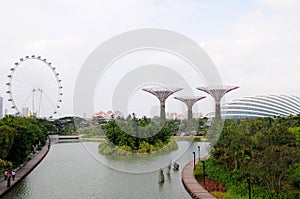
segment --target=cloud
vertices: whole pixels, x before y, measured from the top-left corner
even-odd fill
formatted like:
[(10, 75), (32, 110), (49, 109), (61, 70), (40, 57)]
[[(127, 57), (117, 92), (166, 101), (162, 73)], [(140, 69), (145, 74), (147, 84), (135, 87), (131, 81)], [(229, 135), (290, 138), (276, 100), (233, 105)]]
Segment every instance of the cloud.
[[(235, 98), (240, 95), (245, 96), (270, 93), (280, 93), (300, 95), (299, 88), (300, 81), (298, 77), (300, 71), (299, 67), (300, 39), (299, 41), (300, 27), (299, 13), (295, 18), (295, 12), (288, 11), (298, 9), (300, 12), (300, 7), (289, 6), (285, 6), (281, 9), (279, 2), (267, 1), (263, 1), (263, 4), (255, 10), (240, 18), (239, 22), (229, 28), (223, 36), (206, 42), (205, 48), (214, 61), (225, 83), (233, 83), (241, 86), (241, 88), (229, 95), (228, 99)], [(274, 6), (276, 6), (277, 11), (271, 10)], [(271, 6), (267, 9), (262, 6)]]
[(238, 2), (202, 1), (186, 0), (187, 1), (173, 0), (156, 1), (152, 0), (130, 0), (126, 1), (120, 0), (111, 1), (107, 0), (90, 0), (86, 1), (76, 0), (61, 1), (57, 0), (39, 2), (32, 0), (26, 1), (7, 1), (0, 8), (0, 24), (1, 28), (0, 47), (0, 95), (6, 97), (6, 89), (5, 84), (10, 66), (21, 57), (29, 54), (38, 54), (51, 60), (61, 74), (64, 86), (64, 102), (62, 114), (72, 114), (72, 100), (74, 85), (80, 67), (89, 54), (102, 42), (117, 34), (137, 28), (152, 27), (170, 29), (186, 35), (197, 42), (201, 43), (215, 63), (225, 84), (232, 84), (241, 85), (240, 89), (228, 94), (227, 99), (264, 93), (283, 93), (300, 95), (298, 87), (299, 83), (299, 74), (300, 34), (300, 8), (298, 0), (281, 1), (277, 0), (264, 0), (238, 3)]
[(286, 1), (278, 0), (260, 0), (260, 3), (264, 6), (273, 8), (290, 12), (293, 11), (299, 11), (300, 3), (298, 0), (284, 0)]

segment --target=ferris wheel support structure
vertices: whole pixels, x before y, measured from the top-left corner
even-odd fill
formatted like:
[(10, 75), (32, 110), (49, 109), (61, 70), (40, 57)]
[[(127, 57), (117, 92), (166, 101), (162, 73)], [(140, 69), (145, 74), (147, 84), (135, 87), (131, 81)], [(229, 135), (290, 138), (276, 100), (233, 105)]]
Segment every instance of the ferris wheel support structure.
[[(21, 109), (26, 108), (21, 105), (16, 103), (15, 98), (16, 94), (13, 89), (15, 78), (14, 80), (16, 71), (18, 71), (20, 66), (25, 62), (27, 62), (31, 60), (35, 60), (43, 64), (51, 70), (49, 70), (55, 78), (56, 89), (55, 87), (55, 97), (51, 96), (56, 99), (48, 102), (50, 104), (51, 104), (53, 111), (47, 116), (52, 119), (54, 115), (57, 114), (58, 109), (60, 109), (60, 105), (62, 101), (63, 92), (62, 91), (63, 86), (62, 85), (62, 80), (61, 80), (58, 72), (56, 72), (56, 68), (46, 59), (39, 56), (31, 55), (33, 56), (25, 56), (24, 58), (20, 58), (18, 62), (14, 63), (14, 66), (10, 68), (11, 73), (7, 76), (9, 81), (5, 84), (8, 86), (8, 90), (6, 92), (8, 95), (8, 100), (11, 104), (11, 109), (15, 110), (15, 115), (18, 116), (22, 115), (21, 113)], [(31, 89), (27, 96), (24, 96), (24, 102), (32, 98), (31, 113), (30, 115), (34, 115), (38, 117), (43, 117), (41, 113), (42, 109), (42, 101), (45, 97), (48, 98), (46, 91), (41, 87), (37, 86), (29, 89)], [(18, 84), (20, 90), (23, 85), (24, 87), (27, 85)], [(39, 95), (38, 100), (34, 100), (38, 94)], [(47, 82), (49, 80), (45, 79), (43, 81)], [(39, 103), (36, 105), (36, 101)], [(20, 80), (20, 82), (24, 82)], [(34, 81), (36, 80), (31, 80)]]

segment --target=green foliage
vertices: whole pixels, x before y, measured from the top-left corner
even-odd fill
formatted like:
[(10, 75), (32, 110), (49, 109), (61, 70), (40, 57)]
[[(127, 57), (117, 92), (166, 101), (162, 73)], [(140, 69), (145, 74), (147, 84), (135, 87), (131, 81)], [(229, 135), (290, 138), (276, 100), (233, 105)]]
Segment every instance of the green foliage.
[(104, 136), (104, 133), (102, 129), (101, 125), (95, 125), (87, 127), (82, 127), (77, 130), (78, 135), (79, 134), (82, 134), (94, 136)]
[(296, 144), (299, 149), (300, 147), (300, 127), (291, 127), (288, 129), (296, 138)]
[[(248, 194), (247, 187), (247, 178), (251, 178), (252, 193), (255, 198), (295, 198), (299, 195), (300, 169), (300, 147), (299, 149), (300, 116), (295, 117), (279, 118), (266, 118), (251, 120), (226, 120), (221, 134), (212, 153), (212, 158), (206, 162), (208, 178), (212, 179), (225, 185), (227, 190), (223, 198), (247, 198)], [(201, 171), (195, 171), (195, 174), (201, 177)]]
[(213, 194), (215, 197), (219, 198), (223, 198), (224, 197), (224, 193), (219, 191), (213, 191), (209, 193)]
[(2, 125), (4, 126), (0, 126), (0, 158), (2, 159), (6, 159), (13, 144), (15, 135), (16, 133), (15, 129), (12, 128), (6, 125)]
[(209, 126), (207, 124), (208, 118), (206, 117), (202, 117), (204, 118), (199, 118), (198, 121), (198, 131), (200, 135), (204, 135), (204, 137), (207, 133)]
[(177, 119), (173, 119), (175, 120), (171, 120), (167, 121), (166, 125), (170, 130), (170, 134), (175, 136), (179, 130), (180, 123), (181, 121)]
[(195, 167), (194, 174), (195, 178), (199, 181), (199, 180), (203, 179), (203, 166), (201, 162), (200, 161), (197, 165), (196, 163), (196, 169)]
[(4, 172), (5, 171), (9, 171), (10, 169), (10, 172), (13, 168), (13, 166), (12, 162), (0, 159), (0, 170), (1, 176)]
[(177, 149), (177, 145), (175, 141), (171, 141), (171, 131), (177, 131), (177, 121), (175, 120), (166, 123), (166, 125), (162, 126), (158, 123), (151, 121), (151, 119), (144, 117), (140, 119), (136, 118), (133, 113), (132, 119), (128, 118), (125, 120), (120, 121), (113, 120), (102, 126), (102, 128), (109, 143), (103, 142), (99, 145), (99, 152), (103, 154), (110, 154), (115, 153), (121, 155), (128, 155), (128, 153), (122, 151), (132, 152), (137, 153), (153, 153), (157, 151), (168, 151)]
[(294, 164), (292, 169), (290, 169), (286, 177), (287, 183), (291, 185), (295, 190), (300, 190), (300, 163), (296, 163), (298, 164)]
[(158, 148), (157, 146), (168, 144), (170, 140), (171, 128), (174, 128), (172, 124), (168, 123), (164, 126), (160, 126), (160, 124), (152, 122), (149, 118), (144, 117), (141, 119), (136, 118), (133, 114), (133, 119), (124, 121), (117, 121), (113, 120), (109, 122), (105, 125), (103, 129), (106, 136), (109, 142), (116, 146), (127, 146), (131, 148), (131, 151), (138, 151), (142, 153), (146, 152), (150, 153)]
[(150, 145), (150, 144), (146, 142), (142, 142), (139, 149), (138, 150), (134, 150), (129, 146), (124, 145), (120, 146), (115, 146), (107, 141), (104, 141), (100, 143), (98, 147), (99, 153), (103, 154), (104, 155), (115, 155), (126, 156), (136, 154), (142, 154), (161, 153), (167, 152), (179, 149), (175, 140), (171, 140), (168, 144), (162, 144), (162, 142), (158, 142), (154, 145)]
[(51, 134), (66, 135), (68, 135), (77, 134), (76, 129), (75, 123), (80, 123), (83, 119), (76, 117), (63, 117), (58, 119), (53, 122), (53, 132), (52, 130)]
[(45, 143), (49, 125), (44, 125), (49, 123), (44, 120), (39, 119), (32, 117), (33, 118), (16, 117), (8, 116), (0, 120), (0, 140), (1, 144), (0, 151), (1, 158), (12, 162), (17, 165), (22, 163), (26, 160), (28, 156), (31, 151), (31, 146), (40, 144), (42, 145)]

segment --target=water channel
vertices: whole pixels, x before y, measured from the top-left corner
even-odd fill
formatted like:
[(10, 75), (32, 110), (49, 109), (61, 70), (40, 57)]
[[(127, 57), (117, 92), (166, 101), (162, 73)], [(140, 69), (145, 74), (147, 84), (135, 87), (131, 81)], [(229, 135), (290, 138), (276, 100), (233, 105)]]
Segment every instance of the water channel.
[[(7, 199), (56, 199), (60, 198), (69, 199), (133, 199), (137, 198), (150, 199), (158, 199), (156, 198), (171, 199), (189, 199), (191, 198), (183, 186), (181, 180), (181, 175), (182, 169), (185, 164), (193, 159), (193, 150), (198, 158), (198, 146), (200, 146), (200, 152), (203, 157), (207, 152), (207, 143), (199, 142), (178, 141), (179, 150), (169, 153), (154, 155), (146, 155), (130, 158), (107, 158), (98, 153), (98, 148), (99, 142), (81, 142), (53, 144), (49, 152), (43, 161), (21, 182), (2, 198)], [(162, 167), (165, 173), (166, 167), (170, 159), (179, 163), (181, 167), (179, 171), (172, 171), (169, 177), (165, 174), (165, 183), (161, 184), (158, 183), (158, 169)]]

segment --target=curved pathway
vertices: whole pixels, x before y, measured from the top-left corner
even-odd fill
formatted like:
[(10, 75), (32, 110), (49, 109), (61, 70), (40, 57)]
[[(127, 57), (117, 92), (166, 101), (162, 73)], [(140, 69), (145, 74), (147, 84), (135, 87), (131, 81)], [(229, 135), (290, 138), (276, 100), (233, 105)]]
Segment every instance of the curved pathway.
[(47, 142), (43, 148), (29, 161), (23, 166), (19, 169), (16, 172), (15, 180), (13, 181), (11, 178), (11, 186), (9, 187), (7, 187), (7, 181), (6, 181), (3, 179), (0, 183), (0, 198), (16, 184), (19, 182), (29, 174), (42, 160), (45, 157), (49, 150), (48, 145), (48, 140)]
[[(211, 194), (205, 189), (201, 186), (195, 178), (193, 173), (194, 169), (194, 160), (192, 160), (186, 165), (185, 166), (182, 171), (182, 181), (186, 190), (188, 191), (193, 198), (202, 199), (217, 199), (216, 197)], [(200, 159), (200, 160), (204, 160), (208, 158), (206, 157), (202, 158), (204, 159)], [(199, 159), (196, 159), (196, 164), (199, 162)]]

